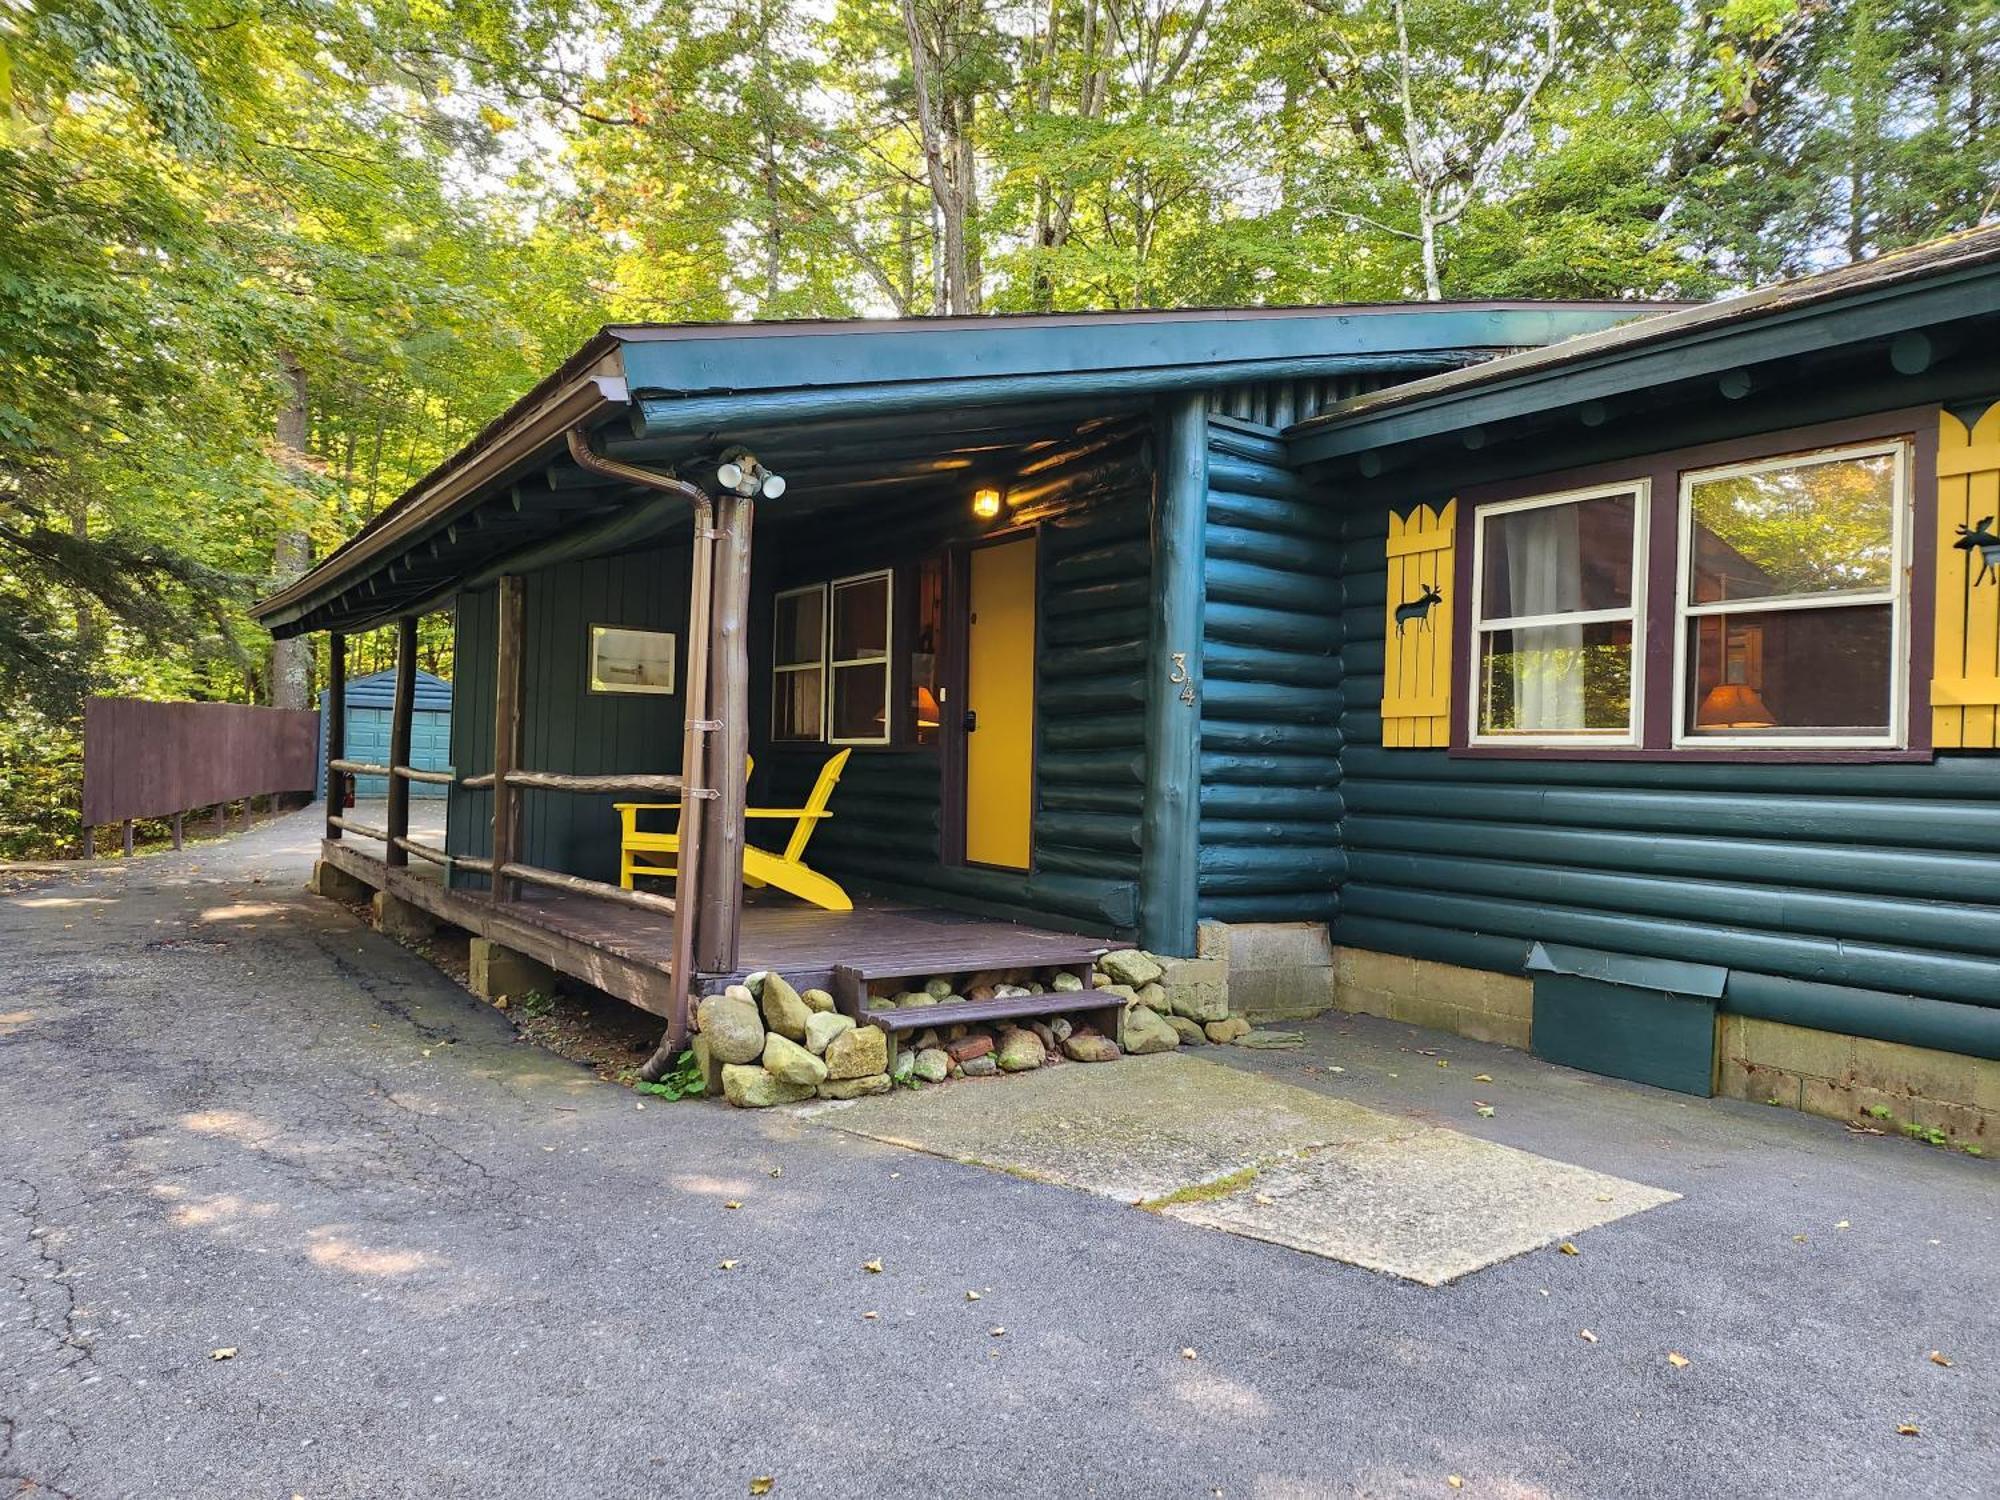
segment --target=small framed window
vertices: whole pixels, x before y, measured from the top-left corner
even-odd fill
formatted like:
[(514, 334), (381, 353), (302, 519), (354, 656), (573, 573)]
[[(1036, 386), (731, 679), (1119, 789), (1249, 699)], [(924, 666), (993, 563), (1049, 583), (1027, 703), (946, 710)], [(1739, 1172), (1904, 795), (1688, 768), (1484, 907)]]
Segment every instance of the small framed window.
[(776, 741), (818, 741), (823, 739), (826, 695), (827, 585), (816, 584), (779, 593), (774, 602), (772, 739)]
[(890, 650), (892, 611), (892, 574), (887, 570), (835, 580), (831, 584), (830, 710), (828, 740), (837, 744), (884, 744), (890, 741)]
[(592, 693), (671, 695), (675, 690), (677, 637), (672, 633), (605, 625), (591, 625), (589, 633), (588, 685)]
[(1638, 707), (1642, 699), (1645, 535), (1649, 488), (1644, 480), (1489, 505), (1476, 512), (1473, 545), (1471, 743), (1514, 745), (1635, 745), (1640, 737)]
[(1905, 734), (1905, 554), (1908, 446), (1888, 442), (1687, 472), (1681, 478), (1675, 722), (1676, 745), (1834, 748), (1900, 746)]

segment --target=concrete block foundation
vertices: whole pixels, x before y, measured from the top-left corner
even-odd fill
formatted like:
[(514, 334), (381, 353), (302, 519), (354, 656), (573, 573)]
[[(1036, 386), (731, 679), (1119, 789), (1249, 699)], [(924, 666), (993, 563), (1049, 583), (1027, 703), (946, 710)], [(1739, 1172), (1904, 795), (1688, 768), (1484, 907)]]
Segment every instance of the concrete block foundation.
[(515, 1000), (530, 993), (553, 994), (560, 986), (560, 978), (556, 970), (526, 955), (486, 938), (474, 936), (470, 941), (468, 982), (473, 992), (490, 1001), (504, 995)]

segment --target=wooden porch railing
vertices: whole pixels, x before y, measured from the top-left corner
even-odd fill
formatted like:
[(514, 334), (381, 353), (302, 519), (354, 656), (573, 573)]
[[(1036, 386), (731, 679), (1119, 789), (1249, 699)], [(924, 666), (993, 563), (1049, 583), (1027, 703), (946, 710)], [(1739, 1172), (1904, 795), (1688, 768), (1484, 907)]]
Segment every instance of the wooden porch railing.
[[(741, 904), (742, 777), (714, 775), (716, 766), (741, 767), (747, 752), (747, 618), (752, 499), (726, 493), (719, 503), (685, 481), (601, 459), (573, 432), (569, 448), (579, 464), (610, 477), (689, 500), (694, 515), (681, 774), (630, 773), (584, 774), (523, 768), (525, 579), (511, 574), (499, 578), (493, 770), (475, 775), (419, 770), (409, 764), (415, 692), (416, 618), (400, 620), (388, 765), (345, 759), (345, 639), (332, 634), (329, 685), (327, 838), (350, 833), (384, 842), (386, 864), (403, 865), (412, 857), (447, 868), (487, 873), (496, 903), (512, 902), (523, 883), (590, 897), (673, 917), (672, 983), (676, 993), (666, 1037), (641, 1073), (654, 1079), (670, 1064), (684, 1037), (690, 985), (698, 965), (717, 972), (735, 967)], [(585, 794), (678, 794), (680, 859), (673, 897), (644, 892), (526, 863), (519, 858), (521, 791)], [(493, 791), (491, 858), (461, 857), (409, 837), (409, 786), (414, 781)], [(389, 788), (386, 827), (371, 826), (345, 815), (345, 774), (387, 777)]]

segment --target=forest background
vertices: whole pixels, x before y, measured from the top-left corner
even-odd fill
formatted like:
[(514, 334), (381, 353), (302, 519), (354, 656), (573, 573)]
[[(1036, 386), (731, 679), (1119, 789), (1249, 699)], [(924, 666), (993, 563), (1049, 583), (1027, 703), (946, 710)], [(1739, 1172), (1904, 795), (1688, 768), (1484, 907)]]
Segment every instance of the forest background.
[[(0, 858), (57, 854), (77, 847), (81, 704), (98, 692), (308, 706), (324, 670), (307, 643), (276, 646), (247, 620), (246, 605), (336, 546), (605, 323), (1494, 297), (1700, 298), (1914, 243), (1990, 217), (2000, 188), (2000, 0), (660, 0), (612, 9), (577, 0), (0, 0)], [(450, 622), (431, 619), (422, 665), (450, 676)], [(387, 640), (354, 641), (351, 672), (390, 664)]]

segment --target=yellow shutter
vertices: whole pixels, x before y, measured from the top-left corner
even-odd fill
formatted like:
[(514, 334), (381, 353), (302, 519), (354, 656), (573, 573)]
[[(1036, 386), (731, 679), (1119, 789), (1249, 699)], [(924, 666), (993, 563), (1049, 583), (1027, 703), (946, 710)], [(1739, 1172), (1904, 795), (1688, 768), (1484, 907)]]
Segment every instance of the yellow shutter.
[[(2000, 574), (1988, 569), (1988, 558), (2000, 563), (2000, 452), (2000, 404), (1993, 405), (1971, 428), (1948, 412), (1942, 413), (1938, 463), (1938, 527), (1935, 653), (1931, 689), (1934, 745), (1938, 748), (2000, 749)], [(1995, 545), (1958, 545), (1977, 536), (1994, 537)]]
[[(1386, 643), (1381, 717), (1384, 748), (1424, 748), (1449, 746), (1456, 501), (1435, 512), (1420, 504), (1406, 518), (1391, 514), (1387, 551)], [(1426, 604), (1426, 590), (1440, 596)]]

